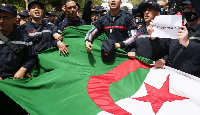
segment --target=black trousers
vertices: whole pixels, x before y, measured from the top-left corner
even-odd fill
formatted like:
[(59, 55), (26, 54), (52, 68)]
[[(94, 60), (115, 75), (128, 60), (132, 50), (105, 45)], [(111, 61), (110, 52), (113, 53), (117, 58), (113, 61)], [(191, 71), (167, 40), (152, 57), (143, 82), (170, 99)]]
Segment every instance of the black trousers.
[(27, 115), (27, 112), (20, 106), (11, 99), (6, 95), (2, 92), (0, 90), (0, 115)]

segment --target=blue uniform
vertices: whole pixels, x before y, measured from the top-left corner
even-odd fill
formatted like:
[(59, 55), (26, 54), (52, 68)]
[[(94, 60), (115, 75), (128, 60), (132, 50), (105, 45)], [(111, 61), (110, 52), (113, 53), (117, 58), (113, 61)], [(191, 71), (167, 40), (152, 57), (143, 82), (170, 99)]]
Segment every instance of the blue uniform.
[(100, 32), (105, 32), (105, 33), (109, 39), (113, 39), (115, 42), (116, 43), (120, 43), (121, 48), (122, 48), (133, 42), (135, 38), (136, 32), (137, 31), (133, 31), (136, 29), (135, 24), (135, 20), (134, 16), (130, 13), (129, 12), (120, 10), (117, 16), (111, 18), (110, 11), (105, 15), (100, 17), (97, 21), (94, 26), (96, 26), (90, 30), (87, 34), (85, 38), (86, 41), (90, 41), (91, 42), (96, 35)]
[(156, 40), (152, 40), (151, 41), (150, 36), (148, 33), (145, 25), (141, 25), (143, 26), (138, 30), (138, 35), (135, 40), (131, 45), (131, 47), (133, 47), (131, 51), (134, 52), (136, 52), (136, 55), (144, 57), (150, 59), (154, 61), (157, 61), (158, 59), (165, 58), (165, 57), (168, 53), (168, 49), (169, 39), (160, 38), (154, 39)]
[[(186, 49), (183, 45), (181, 48), (177, 53), (173, 60), (171, 64), (171, 67), (196, 76), (199, 77), (200, 77), (200, 52), (199, 54), (200, 48), (200, 24), (199, 24), (195, 26), (190, 30), (188, 28), (189, 32), (189, 36), (191, 32), (194, 31), (193, 35), (189, 38), (189, 44), (187, 48)], [(180, 45), (179, 41), (177, 40), (172, 39), (170, 42), (169, 49), (169, 57), (171, 56), (173, 51)]]
[(21, 27), (28, 35), (31, 39), (33, 43), (34, 49), (37, 52), (39, 52), (43, 50), (47, 49), (51, 47), (56, 47), (57, 45), (58, 40), (56, 40), (53, 38), (53, 34), (55, 33), (59, 33), (57, 31), (57, 27), (53, 25), (45, 23), (47, 22), (43, 20), (41, 24), (34, 23), (30, 21), (23, 25), (23, 27)]
[(86, 25), (85, 21), (81, 18), (77, 17), (79, 19), (74, 21), (73, 21), (68, 18), (65, 18), (64, 21), (59, 24), (58, 29), (59, 33), (63, 33), (62, 32), (66, 27), (73, 26), (77, 26)]
[(9, 35), (7, 37), (9, 40), (10, 41), (12, 42), (19, 48), (23, 51), (22, 54), (18, 55), (15, 54), (13, 50), (11, 50), (0, 38), (0, 77), (2, 77), (4, 79), (9, 77), (13, 77), (16, 72), (22, 67), (26, 68), (29, 72), (31, 70), (35, 63), (35, 61), (37, 57), (36, 53), (34, 52), (32, 47), (32, 43), (26, 33), (24, 33), (17, 28), (15, 28), (13, 32)]

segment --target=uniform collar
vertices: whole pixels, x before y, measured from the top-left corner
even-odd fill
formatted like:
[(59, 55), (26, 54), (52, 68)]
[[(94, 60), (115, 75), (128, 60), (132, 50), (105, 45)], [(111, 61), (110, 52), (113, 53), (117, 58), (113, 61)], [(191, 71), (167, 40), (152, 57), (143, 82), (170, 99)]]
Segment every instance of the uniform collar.
[(47, 25), (45, 20), (42, 20), (42, 23), (40, 24), (35, 23), (31, 21), (30, 20), (31, 25), (32, 25), (37, 28), (41, 25)]
[[(107, 18), (112, 22), (113, 22), (112, 16), (110, 14), (110, 10), (106, 15)], [(118, 19), (117, 18), (122, 16), (122, 13), (125, 11), (121, 10), (120, 10), (118, 14), (116, 14), (118, 15), (114, 17), (117, 17), (114, 19)]]

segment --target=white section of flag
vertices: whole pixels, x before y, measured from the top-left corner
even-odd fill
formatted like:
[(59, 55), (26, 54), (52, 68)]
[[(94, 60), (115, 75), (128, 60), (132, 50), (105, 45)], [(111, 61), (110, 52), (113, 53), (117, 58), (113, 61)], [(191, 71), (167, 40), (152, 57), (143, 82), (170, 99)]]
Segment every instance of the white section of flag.
[[(188, 98), (190, 99), (178, 100), (177, 100), (170, 102), (164, 102), (164, 103), (159, 110), (156, 115), (200, 115), (200, 79), (194, 76), (185, 73), (178, 70), (173, 69), (169, 67), (165, 67), (165, 69), (160, 69), (152, 68), (148, 74), (144, 82), (158, 89), (160, 89), (163, 85), (163, 84), (166, 80), (168, 75), (170, 74), (169, 79), (169, 92), (176, 95)], [(146, 102), (135, 100), (137, 99), (131, 99), (137, 97), (142, 97), (147, 95), (147, 91), (145, 86), (144, 83), (143, 84), (139, 90), (130, 98), (129, 97), (118, 101), (115, 103), (125, 110), (132, 114), (137, 115), (155, 115), (155, 113), (154, 113), (150, 102)], [(113, 115), (109, 113), (104, 111), (102, 111), (97, 114), (99, 115)]]

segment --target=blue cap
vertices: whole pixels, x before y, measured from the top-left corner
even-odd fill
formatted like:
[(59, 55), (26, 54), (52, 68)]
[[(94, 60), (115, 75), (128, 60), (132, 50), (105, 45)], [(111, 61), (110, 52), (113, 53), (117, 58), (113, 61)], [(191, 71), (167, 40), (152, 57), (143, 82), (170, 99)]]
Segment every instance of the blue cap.
[(145, 9), (147, 5), (151, 5), (159, 11), (161, 10), (161, 6), (157, 3), (157, 0), (148, 0), (144, 2), (141, 2), (143, 3), (139, 5), (140, 8), (138, 9), (143, 10)]
[(103, 7), (103, 6), (96, 5), (94, 6), (93, 7), (92, 12), (97, 12), (102, 11), (106, 12), (106, 11)]
[(41, 9), (44, 9), (44, 5), (39, 1), (35, 0), (31, 0), (28, 5), (28, 9), (30, 10), (31, 5), (36, 4), (40, 5)]
[(16, 17), (17, 15), (17, 8), (14, 6), (7, 4), (4, 3), (0, 4), (0, 10), (8, 12), (12, 14)]
[(115, 41), (111, 39), (107, 39), (103, 40), (101, 48), (101, 57), (103, 62), (109, 62), (114, 60), (115, 58), (116, 51), (115, 50)]
[(56, 16), (55, 12), (51, 11), (46, 14), (49, 15)]
[(21, 10), (19, 14), (21, 16), (25, 17), (29, 17), (29, 15), (28, 10)]

